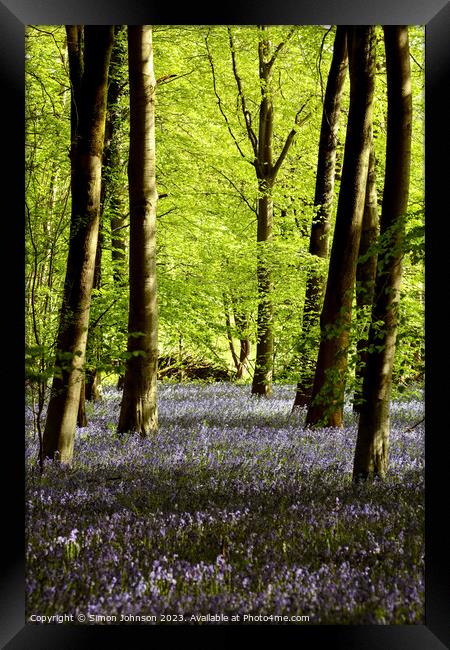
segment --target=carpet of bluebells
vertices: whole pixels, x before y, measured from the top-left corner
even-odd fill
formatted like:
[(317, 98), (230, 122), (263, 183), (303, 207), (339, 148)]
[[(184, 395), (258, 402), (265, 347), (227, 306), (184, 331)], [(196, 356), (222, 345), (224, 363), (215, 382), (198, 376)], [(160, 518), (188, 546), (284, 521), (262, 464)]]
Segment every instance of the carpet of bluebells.
[(223, 383), (211, 385), (191, 384), (160, 384), (159, 389), (159, 433), (153, 438), (144, 440), (135, 435), (118, 436), (115, 431), (120, 405), (120, 394), (112, 388), (105, 390), (103, 400), (90, 406), (88, 427), (77, 429), (73, 467), (64, 469), (49, 462), (42, 477), (36, 464), (38, 444), (28, 412), (27, 453), (27, 616), (69, 614), (99, 617), (146, 616), (177, 615), (189, 624), (192, 616), (247, 614), (270, 616), (309, 616), (309, 624), (416, 624), (424, 622), (424, 433), (422, 400), (392, 403), (391, 413), (390, 471), (385, 481), (353, 486), (350, 474), (358, 424), (350, 406), (345, 407), (346, 428), (303, 429), (305, 411), (291, 415), (294, 386), (276, 386), (272, 399), (251, 398), (249, 387)]

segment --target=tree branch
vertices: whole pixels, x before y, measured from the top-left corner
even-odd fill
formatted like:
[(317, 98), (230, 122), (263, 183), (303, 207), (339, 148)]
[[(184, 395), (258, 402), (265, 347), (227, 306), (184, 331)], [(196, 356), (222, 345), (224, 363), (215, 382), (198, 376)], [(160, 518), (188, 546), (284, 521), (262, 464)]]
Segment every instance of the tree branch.
[(425, 417), (422, 418), (422, 419), (412, 426), (406, 429), (406, 432), (410, 432), (419, 425), (425, 421)]
[(275, 179), (278, 172), (289, 150), (291, 145), (294, 140), (298, 130), (310, 117), (311, 113), (306, 114), (301, 120), (299, 119), (300, 115), (306, 106), (309, 102), (311, 98), (309, 98), (305, 103), (299, 110), (296, 115), (295, 120), (295, 125), (288, 135), (285, 142), (282, 150), (273, 168), (272, 174), (272, 178)]
[(232, 130), (227, 116), (223, 108), (220, 96), (218, 93), (217, 88), (216, 78), (214, 65), (208, 41), (209, 35), (209, 31), (207, 36), (205, 36), (205, 41), (207, 52), (212, 74), (214, 94), (215, 94), (218, 104), (219, 109), (225, 121), (228, 131), (234, 142), (240, 154), (244, 159), (248, 160), (246, 156), (242, 150)]
[(119, 299), (115, 299), (100, 315), (90, 326), (90, 332), (92, 332), (106, 313), (111, 309), (118, 300)]
[(231, 28), (228, 26), (228, 32), (233, 72), (237, 86), (239, 98), (249, 140), (252, 146), (255, 158), (256, 159), (258, 155), (258, 144), (257, 137), (252, 127), (251, 115), (246, 105), (245, 96), (243, 92), (241, 80), (237, 70), (237, 66), (235, 54), (235, 48)]
[(321, 95), (322, 105), (324, 102), (324, 87), (322, 73), (321, 68), (321, 64), (323, 53), (324, 46), (326, 38), (333, 28), (331, 25), (327, 30), (322, 39), (320, 47), (318, 60), (317, 67), (320, 79)]
[(236, 191), (241, 198), (251, 211), (257, 214), (257, 209), (253, 206), (251, 204), (245, 195), (227, 175), (219, 169), (213, 167), (214, 171), (215, 171), (225, 178)]
[(270, 74), (270, 72), (279, 54), (286, 44), (292, 37), (296, 31), (296, 27), (294, 25), (289, 32), (285, 40), (279, 43), (279, 44), (275, 50), (275, 51), (270, 59), (267, 63), (267, 69)]

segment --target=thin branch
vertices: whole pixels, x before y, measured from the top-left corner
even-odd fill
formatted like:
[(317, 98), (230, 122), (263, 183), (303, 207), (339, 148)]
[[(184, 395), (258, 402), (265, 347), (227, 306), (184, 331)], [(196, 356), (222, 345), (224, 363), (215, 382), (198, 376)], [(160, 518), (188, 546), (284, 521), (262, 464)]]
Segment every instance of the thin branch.
[(100, 315), (90, 326), (90, 332), (92, 332), (106, 313), (111, 309), (118, 300), (118, 298), (116, 298)]
[(412, 426), (406, 429), (406, 432), (410, 432), (419, 425), (425, 421), (425, 417), (422, 418), (422, 419)]
[[(116, 228), (112, 228), (111, 231), (112, 232), (118, 232), (118, 231), (129, 227), (130, 224), (128, 222), (127, 224), (120, 226)], [(128, 216), (127, 214), (126, 217)]]
[(286, 44), (292, 37), (294, 34), (296, 30), (296, 26), (293, 26), (289, 32), (285, 40), (281, 42), (280, 42), (276, 49), (271, 58), (266, 65), (267, 65), (267, 69), (270, 74), (270, 72), (279, 54)]
[(251, 204), (247, 198), (244, 194), (236, 185), (224, 172), (219, 169), (218, 169), (214, 167), (211, 168), (225, 178), (236, 191), (244, 202), (249, 208), (250, 210), (256, 214), (257, 214), (257, 211), (255, 207), (251, 205)]
[(257, 137), (252, 127), (251, 115), (246, 105), (245, 96), (243, 92), (241, 79), (238, 73), (235, 52), (235, 48), (231, 28), (228, 27), (229, 42), (232, 60), (232, 64), (233, 72), (237, 86), (239, 100), (240, 98), (242, 112), (243, 114), (248, 136), (256, 159), (258, 155), (258, 144)]
[(272, 177), (274, 180), (285, 158), (296, 135), (298, 130), (310, 117), (312, 113), (309, 113), (302, 118), (301, 120), (299, 119), (300, 115), (309, 102), (311, 98), (309, 98), (305, 103), (299, 110), (296, 115), (295, 120), (295, 125), (288, 135), (285, 142), (282, 150), (273, 168)]
[(195, 70), (193, 68), (191, 71), (181, 74), (175, 74), (177, 73), (166, 75), (156, 80), (156, 83), (158, 86), (167, 84), (171, 82), (179, 79), (183, 77), (191, 75)]
[(40, 86), (43, 92), (48, 98), (51, 104), (53, 112), (54, 117), (60, 118), (60, 115), (56, 109), (53, 99), (51, 95), (48, 91), (43, 81), (32, 71), (27, 69), (26, 73), (36, 80)]
[(175, 211), (178, 210), (178, 207), (175, 206), (169, 209), (165, 212), (161, 214), (158, 214), (157, 217), (159, 219), (169, 214), (170, 213)]
[(419, 69), (423, 71), (424, 68), (423, 67), (416, 59), (410, 51), (409, 53), (411, 58), (416, 64), (419, 68)]
[(326, 32), (323, 37), (320, 48), (319, 53), (318, 63), (317, 65), (319, 74), (321, 91), (321, 95), (322, 105), (324, 102), (324, 87), (322, 74), (321, 69), (321, 64), (323, 52), (323, 50), (325, 43), (326, 38), (333, 28), (333, 26), (331, 26)]
[(240, 154), (243, 158), (247, 160), (246, 156), (242, 150), (232, 130), (227, 116), (223, 108), (220, 96), (217, 90), (216, 75), (212, 56), (210, 51), (208, 39), (209, 39), (209, 31), (207, 36), (205, 36), (205, 41), (207, 52), (212, 74), (213, 84), (214, 93), (216, 97), (219, 109), (225, 121), (228, 130)]

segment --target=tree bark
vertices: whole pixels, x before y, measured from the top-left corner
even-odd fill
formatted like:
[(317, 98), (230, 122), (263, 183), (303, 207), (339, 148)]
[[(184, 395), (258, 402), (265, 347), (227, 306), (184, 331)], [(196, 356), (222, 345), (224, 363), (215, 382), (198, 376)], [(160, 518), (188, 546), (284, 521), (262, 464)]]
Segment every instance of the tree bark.
[[(318, 157), (314, 203), (315, 213), (311, 226), (309, 249), (310, 254), (324, 259), (328, 258), (328, 248), (334, 192), (337, 136), (342, 95), (348, 67), (347, 30), (346, 26), (337, 26), (332, 61), (328, 77), (323, 108)], [(311, 269), (308, 273), (307, 277), (300, 349), (301, 378), (297, 385), (294, 407), (306, 405), (310, 400), (314, 371), (314, 361), (311, 350), (308, 345), (308, 332), (318, 324), (324, 288), (324, 277), (317, 269)]]
[(375, 59), (374, 27), (354, 27), (349, 30), (350, 106), (345, 147), (343, 170), (325, 298), (320, 320), (321, 338), (312, 393), (312, 400), (307, 413), (306, 425), (343, 426), (343, 408), (353, 293), (360, 240), (370, 151)]
[[(229, 40), (233, 71), (238, 91), (238, 101), (241, 106), (245, 127), (253, 156), (251, 163), (255, 169), (258, 184), (257, 231), (257, 278), (258, 294), (257, 339), (255, 369), (251, 391), (253, 395), (270, 396), (272, 392), (274, 338), (273, 324), (273, 309), (272, 296), (273, 286), (268, 252), (271, 248), (273, 215), (273, 187), (278, 173), (296, 136), (298, 128), (309, 116), (300, 121), (299, 117), (306, 104), (295, 115), (295, 125), (288, 134), (277, 160), (273, 162), (273, 124), (272, 73), (274, 64), (282, 49), (295, 32), (295, 27), (291, 28), (285, 40), (274, 49), (268, 38), (266, 26), (260, 26), (258, 51), (261, 98), (259, 106), (258, 136), (253, 128), (251, 113), (248, 109), (241, 79), (238, 72), (232, 30), (228, 27)], [(249, 161), (233, 131), (223, 108), (217, 88), (214, 64), (206, 36), (206, 45), (213, 78), (213, 85), (219, 109), (225, 121), (228, 130), (241, 156)]]
[[(64, 464), (72, 461), (74, 439), (84, 362), (99, 224), (101, 177), (101, 164), (103, 148), (105, 121), (108, 69), (113, 39), (113, 27), (87, 26), (84, 29), (83, 70), (78, 94), (72, 100), (72, 112), (76, 108), (77, 120), (72, 116), (71, 175), (72, 207), (69, 249), (62, 305), (56, 347), (55, 370), (43, 439), (44, 457), (59, 459)], [(68, 42), (72, 32), (68, 27)], [(77, 87), (75, 79), (74, 94)]]
[(81, 428), (86, 427), (88, 424), (85, 405), (86, 397), (86, 386), (85, 375), (82, 376), (81, 382), (80, 393), (79, 406), (77, 416), (77, 426)]
[(118, 427), (118, 433), (137, 432), (143, 437), (157, 431), (157, 365), (158, 357), (157, 334), (156, 241), (156, 217), (157, 195), (155, 171), (155, 97), (156, 83), (153, 67), (152, 26), (128, 26), (128, 42), (130, 89), (130, 153), (128, 170), (130, 205), (130, 301), (129, 305), (127, 361), (125, 374), (123, 395)]
[(362, 395), (361, 389), (367, 360), (368, 331), (367, 320), (367, 309), (370, 309), (373, 303), (377, 262), (376, 242), (377, 242), (379, 226), (376, 181), (375, 156), (372, 140), (369, 162), (367, 185), (359, 253), (356, 274), (356, 296), (357, 318), (360, 322), (361, 335), (357, 342), (357, 352), (355, 376), (356, 380), (356, 386), (353, 401), (353, 411), (359, 412)]
[(267, 184), (263, 180), (260, 184), (260, 191), (262, 195), (258, 200), (258, 214), (257, 237), (258, 246), (257, 255), (257, 274), (258, 296), (257, 325), (257, 339), (255, 368), (252, 385), (252, 395), (270, 396), (272, 392), (273, 360), (274, 339), (273, 328), (273, 304), (272, 299), (273, 283), (270, 268), (270, 262), (267, 258), (267, 250), (264, 246), (272, 242), (273, 214), (273, 200), (271, 194), (271, 188), (267, 189)]
[(392, 373), (394, 360), (402, 266), (402, 252), (405, 229), (405, 220), (408, 203), (411, 154), (412, 103), (408, 33), (407, 26), (384, 26), (388, 96), (388, 121), (385, 178), (380, 225), (380, 241), (371, 327), (369, 331), (369, 350), (363, 386), (363, 395), (354, 460), (353, 477), (355, 481), (376, 477), (383, 478), (388, 468), (389, 434), (389, 413)]
[[(115, 35), (110, 62), (105, 129), (102, 170), (99, 235), (96, 256), (93, 288), (100, 290), (102, 281), (102, 256), (105, 238), (104, 231), (104, 217), (107, 210), (112, 214), (116, 215), (121, 205), (120, 198), (120, 190), (115, 179), (120, 162), (117, 141), (117, 132), (120, 120), (117, 105), (124, 87), (124, 58), (125, 50), (122, 39), (118, 37), (124, 27), (115, 26)], [(84, 386), (86, 401), (97, 401), (102, 398), (101, 387), (101, 373), (99, 366), (101, 359), (102, 335), (102, 324), (89, 331), (87, 346), (87, 365)], [(112, 236), (113, 277), (116, 282), (117, 268), (116, 264), (117, 254), (114, 248), (114, 236)], [(114, 221), (111, 216), (111, 228)], [(122, 287), (125, 282), (122, 277)], [(84, 402), (80, 399), (80, 406)], [(95, 293), (93, 298), (95, 302)]]
[(259, 123), (257, 155), (255, 166), (258, 182), (257, 239), (257, 275), (258, 297), (257, 324), (257, 338), (255, 368), (252, 385), (252, 395), (270, 396), (272, 392), (273, 358), (274, 339), (273, 326), (273, 305), (272, 298), (273, 284), (270, 268), (270, 262), (267, 258), (267, 250), (272, 240), (273, 220), (273, 199), (272, 195), (274, 179), (273, 168), (273, 107), (271, 89), (272, 68), (270, 64), (270, 44), (263, 34), (265, 28), (261, 27), (261, 34), (258, 51), (259, 57), (259, 73), (261, 88), (261, 100), (259, 112)]
[(241, 379), (248, 370), (248, 366), (251, 346), (247, 333), (248, 324), (246, 316), (238, 311), (237, 307), (234, 300), (234, 307), (233, 311), (235, 324), (238, 332), (240, 346), (239, 355), (239, 365), (237, 369), (236, 378)]

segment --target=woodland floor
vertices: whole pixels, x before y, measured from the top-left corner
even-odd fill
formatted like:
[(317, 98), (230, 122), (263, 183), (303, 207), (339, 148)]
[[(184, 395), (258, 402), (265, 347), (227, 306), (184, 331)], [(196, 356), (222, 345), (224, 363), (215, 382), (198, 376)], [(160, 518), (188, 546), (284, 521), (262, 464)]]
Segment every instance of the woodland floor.
[(280, 623), (276, 616), (309, 616), (300, 624), (419, 624), (424, 622), (424, 430), (422, 401), (393, 402), (391, 412), (390, 470), (386, 481), (356, 486), (350, 482), (357, 424), (349, 405), (345, 410), (347, 425), (342, 429), (303, 430), (304, 414), (290, 416), (294, 386), (276, 386), (272, 400), (251, 399), (249, 387), (224, 383), (207, 385), (162, 383), (159, 387), (159, 432), (153, 439), (115, 435), (121, 394), (108, 388), (102, 401), (88, 407), (89, 426), (77, 430), (73, 468), (65, 469), (49, 464), (42, 478), (36, 466), (37, 444), (30, 411), (27, 415), (27, 616), (65, 614), (86, 617), (85, 622), (123, 623), (120, 616), (156, 616), (146, 622), (199, 624), (197, 617), (221, 614), (245, 624), (244, 615), (266, 617), (255, 622)]

